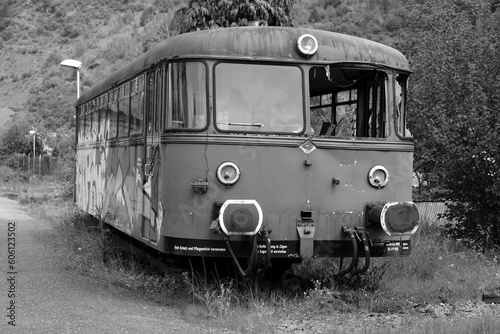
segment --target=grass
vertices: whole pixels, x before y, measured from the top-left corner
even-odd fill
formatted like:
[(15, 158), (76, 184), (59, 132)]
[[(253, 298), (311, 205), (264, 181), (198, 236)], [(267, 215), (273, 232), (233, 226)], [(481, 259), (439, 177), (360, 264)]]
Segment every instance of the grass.
[[(102, 222), (83, 213), (72, 204), (63, 210), (64, 214), (54, 221), (54, 226), (63, 241), (71, 259), (68, 265), (71, 269), (105, 280), (110, 284), (125, 287), (131, 290), (141, 292), (149, 297), (162, 301), (177, 294), (178, 291), (185, 291), (185, 285), (179, 275), (162, 275), (150, 268), (148, 264), (123, 251), (119, 243)], [(52, 205), (49, 203), (31, 205), (32, 208)]]
[[(406, 258), (374, 258), (369, 273), (353, 277), (338, 277), (338, 259), (307, 259), (302, 264), (293, 266), (294, 273), (310, 282), (306, 291), (279, 289), (266, 282), (247, 279), (222, 278), (204, 272), (200, 273), (193, 271), (180, 274), (160, 274), (150, 269), (147, 264), (123, 253), (102, 223), (83, 214), (72, 203), (68, 185), (49, 178), (21, 180), (0, 185), (1, 195), (16, 194), (20, 201), (28, 206), (32, 216), (52, 221), (59, 236), (61, 246), (68, 258), (68, 268), (103, 280), (109, 284), (120, 286), (141, 293), (144, 297), (182, 307), (185, 319), (214, 330), (226, 329), (241, 333), (275, 333), (281, 324), (291, 324), (280, 331), (299, 330), (305, 324), (328, 324), (335, 314), (355, 318), (361, 314), (400, 315), (401, 323), (389, 325), (385, 328), (364, 323), (358, 319), (356, 328), (346, 332), (374, 334), (381, 333), (467, 333), (500, 333), (500, 318), (492, 313), (484, 312), (469, 319), (449, 319), (437, 316), (435, 311), (430, 317), (417, 310), (428, 305), (449, 306), (480, 301), (482, 293), (500, 288), (500, 269), (498, 257), (490, 256), (472, 251), (442, 236), (440, 227), (428, 222), (423, 224), (413, 239), (413, 253)], [(343, 330), (329, 329), (331, 333), (343, 333)], [(308, 331), (320, 331), (315, 326)]]

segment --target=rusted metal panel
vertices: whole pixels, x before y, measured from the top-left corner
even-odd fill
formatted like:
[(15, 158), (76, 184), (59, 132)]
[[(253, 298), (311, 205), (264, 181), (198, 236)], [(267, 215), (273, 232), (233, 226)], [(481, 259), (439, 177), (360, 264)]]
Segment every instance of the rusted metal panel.
[[(77, 104), (94, 97), (109, 87), (135, 75), (152, 65), (164, 59), (183, 58), (245, 59), (256, 61), (281, 61), (301, 63), (362, 63), (387, 67), (410, 72), (408, 60), (398, 51), (388, 46), (361, 38), (338, 33), (303, 28), (273, 27), (267, 27), (241, 27), (206, 30), (174, 36), (157, 45), (152, 49), (82, 94)], [(319, 44), (318, 53), (308, 58), (299, 54), (296, 49), (296, 41), (299, 36), (306, 33), (311, 34), (317, 38)]]
[[(364, 39), (347, 35), (331, 32), (310, 29), (281, 27), (237, 27), (202, 31), (176, 36), (171, 38), (152, 49), (149, 61), (152, 63), (164, 57), (179, 57), (194, 56), (234, 58), (250, 58), (254, 60), (273, 60), (297, 62), (325, 62), (329, 63), (346, 62), (374, 63), (393, 68), (409, 71), (408, 63), (405, 57), (398, 51), (388, 46)], [(306, 33), (311, 34), (317, 38), (319, 45), (317, 54), (308, 58), (303, 57), (297, 52), (295, 43), (298, 37)]]

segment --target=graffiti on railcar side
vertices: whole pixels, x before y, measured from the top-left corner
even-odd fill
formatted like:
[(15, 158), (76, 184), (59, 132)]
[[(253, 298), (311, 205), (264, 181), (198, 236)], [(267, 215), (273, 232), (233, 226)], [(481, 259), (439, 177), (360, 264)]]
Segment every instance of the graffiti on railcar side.
[(147, 188), (147, 184), (143, 183), (144, 178), (142, 171), (142, 160), (139, 156), (143, 153), (139, 148), (134, 146), (113, 148), (102, 147), (98, 149), (79, 150), (77, 154), (76, 188), (77, 194), (77, 205), (85, 211), (103, 219), (120, 230), (130, 235), (139, 226), (143, 219), (151, 222), (152, 232), (149, 238), (153, 241), (158, 241), (161, 227), (161, 221), (163, 217), (163, 206), (157, 204), (154, 211), (149, 209), (151, 205), (151, 193)]
[(141, 216), (142, 221), (141, 234), (142, 237), (150, 240), (153, 244), (157, 244), (160, 238), (161, 229), (163, 217), (163, 207), (159, 199), (160, 174), (160, 151), (157, 144), (151, 154), (147, 159), (149, 166), (145, 168), (146, 172), (142, 181), (143, 208), (142, 212), (145, 215)]

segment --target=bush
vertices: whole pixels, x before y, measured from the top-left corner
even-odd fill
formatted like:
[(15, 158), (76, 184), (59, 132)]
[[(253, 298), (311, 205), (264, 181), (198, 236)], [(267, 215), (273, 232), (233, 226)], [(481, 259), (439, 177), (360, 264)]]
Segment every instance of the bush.
[[(0, 165), (0, 179), (6, 182), (12, 181), (16, 176), (16, 171), (7, 165)], [(0, 158), (1, 159), (3, 160), (3, 158)]]
[(435, 182), (436, 194), (448, 203), (446, 217), (454, 223), (449, 225), (449, 236), (455, 239), (466, 240), (471, 245), (477, 246), (481, 249), (500, 246), (500, 226), (498, 216), (498, 208), (500, 204), (500, 151), (497, 144), (500, 139), (498, 108), (500, 97), (500, 67), (490, 60), (500, 58), (500, 43), (497, 37), (500, 31), (499, 18), (480, 2), (469, 0), (460, 1), (444, 0), (439, 3), (426, 0), (425, 4), (410, 5), (404, 15), (405, 26), (398, 39), (397, 48), (409, 57), (414, 65), (408, 104), (409, 108), (408, 125), (415, 137), (415, 170)]
[(47, 57), (42, 67), (42, 68), (46, 69), (49, 68), (54, 65), (59, 66), (59, 65), (62, 60), (62, 58), (57, 51), (58, 50), (53, 50)]

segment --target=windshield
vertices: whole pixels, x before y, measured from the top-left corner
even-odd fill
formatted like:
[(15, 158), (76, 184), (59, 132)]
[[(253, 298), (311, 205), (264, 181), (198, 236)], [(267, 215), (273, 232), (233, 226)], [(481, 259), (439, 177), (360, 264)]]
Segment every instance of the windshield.
[(304, 129), (302, 78), (301, 70), (294, 66), (258, 65), (230, 63), (221, 63), (216, 66), (215, 75), (215, 107), (216, 111), (215, 120), (216, 128), (221, 131), (234, 132), (273, 133), (301, 133)]

